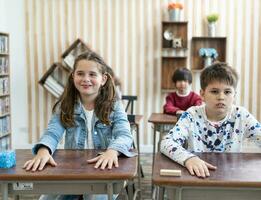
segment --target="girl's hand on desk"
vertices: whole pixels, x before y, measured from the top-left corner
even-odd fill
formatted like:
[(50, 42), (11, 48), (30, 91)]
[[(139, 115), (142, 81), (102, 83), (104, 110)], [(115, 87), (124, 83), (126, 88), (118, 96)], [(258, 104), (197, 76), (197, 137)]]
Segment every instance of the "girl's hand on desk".
[(36, 156), (31, 160), (29, 160), (24, 164), (23, 169), (27, 170), (25, 171), (30, 171), (30, 170), (34, 172), (35, 171), (39, 170), (39, 171), (43, 170), (43, 169), (47, 162), (53, 166), (57, 166), (57, 165), (53, 158), (49, 153), (49, 150), (46, 148), (43, 147), (39, 149)]
[(204, 178), (207, 176), (210, 176), (209, 169), (214, 170), (217, 168), (217, 167), (210, 164), (200, 159), (199, 157), (195, 156), (196, 157), (192, 157), (185, 161), (185, 167), (187, 168), (191, 175), (195, 175), (196, 173), (196, 176)]
[(103, 170), (108, 166), (108, 169), (112, 169), (113, 165), (117, 168), (118, 166), (118, 151), (111, 149), (107, 149), (105, 152), (98, 156), (92, 159), (86, 161), (89, 163), (93, 163), (97, 162), (96, 163), (94, 167), (95, 168), (99, 168)]
[(186, 112), (182, 110), (178, 110), (176, 113), (176, 114), (180, 114), (180, 115), (184, 112)]

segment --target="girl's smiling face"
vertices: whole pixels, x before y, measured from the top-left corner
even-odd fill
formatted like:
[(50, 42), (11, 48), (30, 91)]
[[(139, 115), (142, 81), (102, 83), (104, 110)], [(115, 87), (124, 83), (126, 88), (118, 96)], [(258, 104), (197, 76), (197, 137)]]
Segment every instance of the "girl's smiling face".
[(219, 121), (226, 117), (226, 116), (229, 112), (230, 111), (234, 101), (235, 97), (235, 91), (234, 87), (229, 85), (224, 82), (214, 81), (209, 84), (205, 89), (200, 91), (201, 96), (206, 105), (206, 112), (207, 116), (210, 121)]
[(102, 74), (99, 68), (100, 67), (98, 63), (91, 61), (83, 59), (83, 60), (78, 61), (75, 71), (73, 72), (73, 76), (74, 84), (77, 90), (79, 91), (81, 98), (86, 98), (90, 100), (93, 100), (98, 96), (100, 87), (101, 87), (105, 84), (107, 80), (107, 76)]

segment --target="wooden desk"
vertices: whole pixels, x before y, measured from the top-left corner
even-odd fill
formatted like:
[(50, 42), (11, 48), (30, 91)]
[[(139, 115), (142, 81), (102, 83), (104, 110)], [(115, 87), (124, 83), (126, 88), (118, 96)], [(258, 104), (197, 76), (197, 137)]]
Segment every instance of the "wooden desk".
[[(186, 168), (181, 166), (165, 156), (161, 153), (157, 153), (155, 158), (153, 176), (152, 180), (153, 184), (157, 186), (159, 190), (159, 194), (157, 199), (163, 199), (165, 189), (167, 189), (171, 196), (176, 196), (169, 199), (182, 200), (188, 199), (203, 200), (207, 199), (212, 200), (234, 200), (232, 199), (241, 200), (254, 200), (261, 199), (261, 153), (202, 153), (198, 154), (202, 159), (212, 164), (217, 166), (217, 170), (213, 171), (210, 171), (210, 177), (204, 179), (193, 176), (190, 175)], [(160, 176), (160, 169), (179, 169), (183, 172), (181, 177)]]
[[(16, 167), (9, 169), (0, 169), (0, 181), (3, 200), (7, 200), (9, 194), (14, 194), (16, 195), (23, 194), (82, 194), (86, 193), (93, 194), (108, 194), (108, 199), (112, 200), (112, 195), (120, 192), (123, 188), (127, 181), (132, 181), (137, 173), (137, 157), (128, 158), (124, 157), (119, 157), (119, 168), (114, 168), (111, 170), (94, 169), (94, 164), (87, 164), (85, 160), (95, 157), (99, 151), (97, 150), (57, 150), (54, 155), (54, 158), (58, 165), (57, 167), (47, 166), (42, 172), (26, 172), (22, 167), (26, 161), (32, 158), (31, 150), (16, 150)], [(14, 190), (13, 186), (18, 184), (17, 183), (33, 183), (33, 188), (28, 187), (27, 190)], [(130, 192), (130, 196), (132, 196), (131, 191)]]
[[(148, 122), (152, 123), (154, 125), (153, 138), (153, 163), (154, 161), (156, 149), (156, 138), (157, 130), (160, 134), (160, 139), (161, 141), (163, 130), (164, 132), (164, 127), (167, 125), (175, 125), (177, 121), (177, 117), (176, 116), (160, 113), (152, 113), (148, 120)], [(158, 148), (159, 150), (159, 147)]]

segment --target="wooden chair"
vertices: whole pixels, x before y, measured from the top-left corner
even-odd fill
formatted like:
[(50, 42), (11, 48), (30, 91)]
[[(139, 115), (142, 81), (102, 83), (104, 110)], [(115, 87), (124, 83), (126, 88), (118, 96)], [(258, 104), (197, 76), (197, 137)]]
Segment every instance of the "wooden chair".
[(122, 95), (122, 99), (123, 101), (127, 101), (127, 104), (125, 108), (125, 112), (128, 113), (128, 119), (130, 123), (135, 123), (134, 107), (134, 103), (137, 99), (137, 96), (126, 95)]

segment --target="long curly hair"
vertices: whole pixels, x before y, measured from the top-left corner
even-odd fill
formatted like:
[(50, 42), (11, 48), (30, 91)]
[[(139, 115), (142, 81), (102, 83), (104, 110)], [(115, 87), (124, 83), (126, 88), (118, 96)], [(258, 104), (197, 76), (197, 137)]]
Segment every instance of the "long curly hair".
[(109, 115), (113, 110), (113, 106), (115, 102), (115, 88), (114, 83), (110, 74), (105, 70), (109, 67), (100, 56), (94, 52), (87, 51), (82, 53), (76, 57), (74, 65), (73, 70), (69, 76), (68, 80), (63, 93), (53, 107), (53, 113), (55, 113), (58, 105), (60, 106), (60, 119), (62, 124), (67, 128), (75, 126), (74, 115), (74, 110), (77, 103), (80, 95), (74, 84), (73, 78), (73, 74), (77, 68), (77, 65), (80, 60), (87, 60), (95, 62), (98, 64), (97, 66), (100, 73), (107, 76), (107, 80), (105, 84), (100, 87), (98, 96), (96, 97), (94, 105), (94, 111), (96, 115), (102, 123), (107, 124), (107, 125), (111, 123), (109, 119)]

